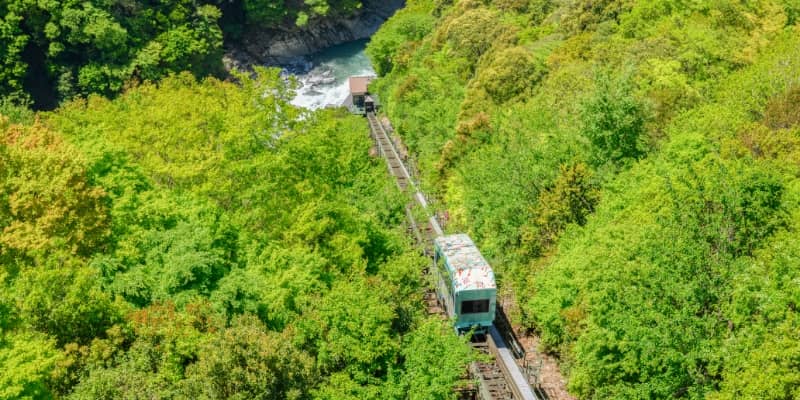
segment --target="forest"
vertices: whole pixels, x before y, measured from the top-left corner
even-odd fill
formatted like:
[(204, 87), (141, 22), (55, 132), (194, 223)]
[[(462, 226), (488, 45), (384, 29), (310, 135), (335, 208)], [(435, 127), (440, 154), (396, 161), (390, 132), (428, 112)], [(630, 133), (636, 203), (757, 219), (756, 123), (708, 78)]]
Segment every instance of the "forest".
[(0, 110), (0, 390), (1, 399), (139, 399), (325, 399), (450, 398), (472, 356), (470, 348), (436, 318), (428, 317), (421, 305), (422, 267), (426, 262), (405, 237), (402, 195), (386, 174), (381, 160), (369, 156), (370, 139), (364, 121), (341, 110), (304, 111), (289, 105), (293, 90), (276, 69), (262, 69), (253, 77), (239, 73), (236, 83), (210, 78), (199, 80), (187, 72), (131, 88), (112, 101), (96, 94), (68, 102), (54, 112), (33, 114), (30, 110), (5, 103)]
[(37, 109), (52, 109), (65, 100), (94, 93), (110, 96), (120, 93), (128, 83), (138, 81), (154, 81), (181, 71), (191, 71), (196, 77), (212, 76), (225, 77), (222, 61), (223, 43), (235, 44), (242, 33), (251, 27), (276, 27), (307, 24), (309, 19), (347, 15), (362, 7), (359, 0), (314, 0), (292, 1), (254, 0), (119, 0), (61, 1), (5, 0), (0, 3), (0, 97), (24, 104), (31, 101)]
[[(467, 343), (422, 306), (426, 260), (410, 242), (404, 225), (406, 198), (387, 175), (381, 159), (371, 157), (368, 124), (342, 109), (303, 110), (288, 103), (297, 88), (276, 69), (257, 68), (251, 73), (223, 70), (222, 55), (250, 27), (302, 26), (315, 18), (347, 16), (363, 6), (356, 0), (165, 0), (83, 1), (11, 0), (0, 2), (0, 399), (453, 399), (469, 362), (476, 358)], [(380, 78), (370, 86), (418, 165), (421, 188), (447, 216), (447, 232), (468, 232), (494, 268), (512, 321), (541, 339), (541, 350), (557, 357), (571, 393), (581, 399), (800, 399), (800, 244), (795, 240), (800, 222), (800, 4), (796, 0), (714, 1), (666, 0), (410, 0), (371, 40), (366, 50)]]
[(800, 224), (800, 26), (800, 3), (792, 0), (731, 1), (611, 0), (584, 2), (549, 0), (412, 0), (372, 38), (367, 50), (381, 78), (372, 86), (420, 166), (424, 188), (449, 211), (449, 230), (469, 232), (494, 267), (510, 303), (517, 305), (512, 318), (541, 337), (541, 350), (557, 356), (571, 393), (582, 399), (800, 399), (800, 248), (795, 240)]

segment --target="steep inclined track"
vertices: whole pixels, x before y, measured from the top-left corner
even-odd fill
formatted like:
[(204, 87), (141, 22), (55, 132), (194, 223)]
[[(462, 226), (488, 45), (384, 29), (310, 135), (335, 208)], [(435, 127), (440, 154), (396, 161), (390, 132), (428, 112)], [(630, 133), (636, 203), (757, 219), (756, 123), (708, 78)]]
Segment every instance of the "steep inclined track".
[[(403, 191), (407, 190), (410, 185), (415, 200), (421, 207), (427, 211), (428, 207), (427, 201), (412, 179), (406, 167), (403, 163), (394, 145), (382, 124), (378, 120), (374, 113), (368, 113), (367, 116), (371, 131), (372, 137), (376, 144), (380, 155), (386, 160), (390, 174), (395, 177), (398, 187)], [(435, 232), (436, 236), (440, 236), (444, 234), (438, 222), (435, 217), (431, 216), (427, 219), (431, 229)], [(416, 225), (409, 211), (407, 214), (412, 220), (411, 222)]]
[[(515, 352), (507, 346), (504, 335), (493, 325), (484, 340), (475, 340), (472, 345), (477, 351), (491, 356), (492, 360), (488, 362), (475, 362), (470, 367), (471, 372), (477, 379), (480, 385), (478, 397), (483, 400), (503, 399), (526, 400), (538, 400), (516, 361), (515, 354), (519, 352), (517, 342), (512, 340)], [(376, 144), (379, 154), (386, 160), (389, 173), (395, 177), (398, 187), (403, 191), (409, 190), (416, 203), (424, 209), (428, 216), (425, 226), (419, 226), (412, 212), (413, 204), (406, 206), (406, 214), (410, 224), (412, 233), (419, 243), (429, 243), (433, 238), (444, 234), (437, 220), (428, 209), (428, 203), (424, 195), (413, 180), (386, 130), (374, 113), (368, 113), (367, 117), (370, 127), (372, 138)], [(444, 310), (438, 305), (435, 293), (426, 293), (425, 299), (430, 313), (444, 316)], [(504, 324), (505, 329), (511, 329)]]

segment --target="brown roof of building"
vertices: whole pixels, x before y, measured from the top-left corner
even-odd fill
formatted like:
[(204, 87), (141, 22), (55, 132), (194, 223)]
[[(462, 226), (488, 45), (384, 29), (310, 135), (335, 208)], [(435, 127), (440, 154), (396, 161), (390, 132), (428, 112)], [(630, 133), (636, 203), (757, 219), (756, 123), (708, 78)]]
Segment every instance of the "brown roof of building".
[(349, 83), (350, 93), (356, 95), (362, 95), (367, 93), (368, 91), (367, 87), (368, 85), (374, 77), (370, 76), (360, 76), (356, 77), (349, 77)]

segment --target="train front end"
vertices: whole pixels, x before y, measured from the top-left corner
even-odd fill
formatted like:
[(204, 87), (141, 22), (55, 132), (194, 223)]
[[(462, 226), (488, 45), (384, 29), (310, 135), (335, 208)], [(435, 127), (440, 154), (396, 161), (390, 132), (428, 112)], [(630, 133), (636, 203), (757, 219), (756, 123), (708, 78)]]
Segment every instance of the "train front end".
[(454, 304), (456, 305), (455, 315), (457, 316), (455, 323), (455, 328), (460, 332), (468, 331), (474, 328), (477, 333), (486, 333), (487, 330), (493, 323), (496, 310), (496, 289), (479, 289), (475, 290), (461, 290), (456, 292)]
[(496, 285), (493, 271), (470, 238), (465, 233), (438, 237), (434, 240), (437, 288), (437, 293), (449, 316), (454, 319), (455, 328), (459, 333), (473, 330), (479, 333), (485, 333), (493, 323), (496, 310)]

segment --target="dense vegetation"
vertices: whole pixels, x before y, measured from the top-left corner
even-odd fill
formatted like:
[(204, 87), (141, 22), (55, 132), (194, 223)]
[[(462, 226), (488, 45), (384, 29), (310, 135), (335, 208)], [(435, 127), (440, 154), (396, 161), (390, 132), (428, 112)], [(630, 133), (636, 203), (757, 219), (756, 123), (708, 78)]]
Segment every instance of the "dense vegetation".
[(18, 102), (33, 98), (37, 107), (52, 108), (60, 101), (91, 93), (118, 94), (129, 80), (153, 81), (178, 71), (190, 71), (199, 76), (222, 75), (223, 32), (227, 33), (227, 40), (235, 41), (242, 32), (252, 27), (279, 27), (296, 24), (306, 24), (311, 19), (323, 16), (333, 17), (354, 12), (361, 7), (361, 2), (353, 0), (310, 0), (289, 2), (266, 0), (195, 0), (69, 1), (4, 0), (0, 5), (0, 97), (12, 97)]
[(800, 227), (800, 179), (797, 149), (800, 145), (800, 5), (794, 0), (731, 1), (611, 0), (584, 2), (552, 0), (415, 0), (388, 22), (370, 43), (368, 52), (382, 77), (373, 86), (383, 98), (388, 114), (420, 163), (427, 192), (436, 194), (450, 212), (449, 230), (470, 232), (493, 263), (504, 286), (514, 288), (522, 324), (539, 332), (545, 350), (559, 354), (571, 391), (581, 398), (791, 399), (800, 397), (800, 285), (800, 249), (795, 238)]
[(365, 122), (338, 109), (303, 114), (287, 102), (292, 92), (275, 70), (263, 70), (254, 78), (239, 75), (237, 84), (210, 79), (199, 81), (187, 73), (132, 88), (113, 101), (97, 96), (72, 101), (53, 113), (36, 115), (7, 103), (0, 105), (0, 367), (0, 398), (141, 398), (330, 399), (449, 399), (470, 357), (470, 349), (437, 319), (427, 320), (421, 306), (421, 268), (425, 262), (408, 243), (402, 228), (404, 200), (379, 160), (368, 157), (370, 142)]
[[(253, 26), (303, 25), (313, 18), (349, 14), (362, 6), (360, 1), (10, 1), (0, 3), (0, 367), (0, 398), (288, 398), (292, 399), (447, 398), (471, 356), (468, 347), (419, 308), (422, 260), (408, 244), (400, 227), (405, 203), (378, 161), (369, 158), (365, 123), (336, 109), (306, 114), (286, 103), (292, 90), (273, 70), (235, 78), (235, 83), (197, 77), (219, 74), (222, 42)], [(504, 288), (513, 288), (519, 322), (541, 334), (543, 349), (559, 355), (572, 392), (581, 398), (791, 399), (800, 397), (800, 247), (794, 239), (800, 226), (800, 5), (794, 0), (726, 1), (645, 0), (412, 0), (370, 43), (368, 51), (381, 77), (375, 84), (393, 121), (420, 162), (424, 188), (449, 209), (449, 230), (470, 232), (493, 263)], [(23, 106), (31, 96), (41, 108), (65, 102), (53, 113), (35, 114)]]

